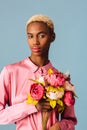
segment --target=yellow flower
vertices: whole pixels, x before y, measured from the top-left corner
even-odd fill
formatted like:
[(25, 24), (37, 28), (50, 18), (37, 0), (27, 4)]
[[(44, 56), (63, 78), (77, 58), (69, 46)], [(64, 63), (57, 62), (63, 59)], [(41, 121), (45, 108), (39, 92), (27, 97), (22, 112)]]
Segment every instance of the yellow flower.
[(53, 108), (55, 108), (56, 104), (56, 101), (54, 100), (50, 100), (50, 106)]
[(33, 98), (29, 95), (31, 94), (28, 94), (28, 98), (26, 102), (27, 104), (31, 104), (31, 102), (34, 106), (35, 105), (38, 103), (38, 100), (31, 99)]
[(57, 92), (59, 90), (57, 88), (52, 86), (48, 86), (46, 89), (47, 92), (51, 91), (52, 92)]
[(49, 75), (53, 73), (53, 70), (51, 69), (49, 69), (48, 72)]

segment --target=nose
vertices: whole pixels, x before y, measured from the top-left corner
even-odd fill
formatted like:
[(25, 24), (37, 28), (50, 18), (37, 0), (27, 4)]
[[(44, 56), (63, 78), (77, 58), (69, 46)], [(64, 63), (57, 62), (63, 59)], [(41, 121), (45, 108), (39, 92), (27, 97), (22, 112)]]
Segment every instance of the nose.
[(38, 37), (36, 35), (33, 40), (33, 44), (35, 45), (39, 45), (40, 44), (39, 41)]

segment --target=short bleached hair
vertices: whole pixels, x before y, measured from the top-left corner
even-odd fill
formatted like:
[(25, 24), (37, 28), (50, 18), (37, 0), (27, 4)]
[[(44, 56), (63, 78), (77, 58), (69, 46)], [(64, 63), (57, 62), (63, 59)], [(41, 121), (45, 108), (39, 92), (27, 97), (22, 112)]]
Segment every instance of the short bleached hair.
[(54, 23), (53, 22), (48, 16), (40, 14), (38, 14), (33, 16), (27, 21), (26, 26), (26, 30), (27, 28), (30, 23), (37, 22), (42, 22), (46, 24), (52, 31), (53, 33), (54, 31)]

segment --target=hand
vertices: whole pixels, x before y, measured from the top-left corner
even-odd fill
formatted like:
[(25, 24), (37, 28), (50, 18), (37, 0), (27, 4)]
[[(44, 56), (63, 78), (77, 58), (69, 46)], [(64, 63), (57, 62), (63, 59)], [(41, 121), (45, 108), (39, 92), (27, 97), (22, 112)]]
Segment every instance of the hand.
[(48, 129), (50, 130), (61, 130), (60, 126), (59, 126), (58, 122), (56, 123), (52, 126)]
[(40, 100), (36, 105), (37, 110), (40, 111), (45, 112), (53, 110), (52, 109), (49, 102), (44, 100)]
[(42, 99), (42, 100), (39, 101), (37, 105), (36, 103), (36, 107), (38, 111), (41, 111), (42, 117), (42, 130), (46, 130), (46, 127), (48, 119), (50, 115), (52, 109), (49, 102)]

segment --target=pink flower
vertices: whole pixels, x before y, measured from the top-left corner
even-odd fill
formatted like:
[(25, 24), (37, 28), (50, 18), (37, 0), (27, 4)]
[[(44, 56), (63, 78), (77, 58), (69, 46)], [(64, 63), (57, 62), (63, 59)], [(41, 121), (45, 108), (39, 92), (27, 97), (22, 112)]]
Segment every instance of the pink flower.
[(74, 92), (75, 91), (75, 87), (68, 81), (66, 81), (64, 85), (64, 87), (66, 91), (70, 91)]
[(31, 85), (30, 92), (32, 98), (36, 100), (39, 100), (43, 97), (44, 93), (44, 88), (41, 84), (35, 83)]
[(71, 91), (66, 91), (64, 97), (64, 102), (66, 106), (69, 106), (74, 105), (75, 101), (75, 99), (73, 95), (73, 92)]
[(54, 74), (47, 75), (46, 79), (49, 84), (53, 86), (58, 87), (64, 85), (65, 81), (65, 79), (62, 73), (52, 73)]

